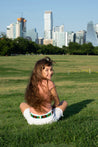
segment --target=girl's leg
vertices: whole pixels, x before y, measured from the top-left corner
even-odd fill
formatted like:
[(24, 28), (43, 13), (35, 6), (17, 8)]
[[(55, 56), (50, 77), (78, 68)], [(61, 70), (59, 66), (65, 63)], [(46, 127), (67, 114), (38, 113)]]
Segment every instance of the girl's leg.
[(66, 101), (61, 101), (59, 105), (60, 106), (58, 106), (55, 108), (59, 108), (64, 112), (67, 107), (67, 105), (68, 105)]
[(30, 108), (30, 107), (26, 102), (25, 104), (24, 102), (20, 104), (20, 109), (22, 113), (28, 108)]
[(30, 114), (30, 107), (26, 102), (25, 104), (24, 102), (20, 104), (20, 108), (22, 113), (26, 120), (27, 120), (28, 124), (32, 125), (33, 123), (32, 118)]

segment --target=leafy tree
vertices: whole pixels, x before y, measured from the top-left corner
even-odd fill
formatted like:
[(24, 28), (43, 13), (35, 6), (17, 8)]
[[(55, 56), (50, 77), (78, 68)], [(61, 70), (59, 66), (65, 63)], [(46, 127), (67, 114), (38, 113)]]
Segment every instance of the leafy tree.
[(12, 42), (12, 40), (5, 37), (3, 38), (1, 38), (0, 41), (0, 55), (10, 55), (11, 46)]
[(81, 51), (80, 50), (81, 45), (77, 43), (71, 42), (69, 44), (68, 50), (69, 54), (77, 54)]
[(68, 47), (67, 46), (63, 46), (62, 48), (63, 50), (63, 54), (68, 54), (69, 52), (68, 51)]
[(98, 55), (98, 46), (94, 48), (93, 51), (94, 55)]
[(70, 42), (68, 47), (64, 46), (61, 48), (60, 48), (56, 46), (50, 45), (52, 44), (46, 45), (39, 45), (34, 42), (28, 40), (23, 38), (19, 37), (13, 40), (8, 38), (5, 37), (7, 36), (3, 36), (3, 38), (0, 38), (0, 55), (4, 56), (7, 55), (25, 54), (27, 53), (32, 54), (32, 53), (37, 54), (68, 54), (87, 55), (85, 54), (90, 55), (98, 55), (98, 47), (95, 47), (91, 44), (93, 43), (87, 43), (86, 45), (86, 43), (81, 45), (77, 43), (71, 42)]
[(82, 53), (84, 54), (91, 55), (95, 54), (93, 52), (94, 48), (92, 44), (93, 43), (86, 43), (88, 44), (84, 43), (86, 44), (81, 45)]

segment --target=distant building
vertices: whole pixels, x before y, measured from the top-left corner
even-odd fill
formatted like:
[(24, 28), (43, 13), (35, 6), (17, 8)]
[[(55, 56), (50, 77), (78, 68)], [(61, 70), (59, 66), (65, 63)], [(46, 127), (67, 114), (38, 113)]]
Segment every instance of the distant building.
[(52, 44), (53, 46), (53, 40), (51, 39), (44, 39), (43, 42), (44, 45)]
[(98, 39), (98, 24), (95, 24), (95, 29), (97, 36)]
[(4, 32), (0, 32), (0, 38), (4, 37), (5, 35), (6, 37), (6, 33)]
[(95, 27), (94, 25), (92, 21), (88, 23), (87, 26), (87, 30), (86, 39), (86, 43), (91, 42), (93, 46), (98, 46), (98, 37), (97, 39), (98, 36), (96, 32), (97, 28), (97, 24)]
[(23, 37), (23, 39), (26, 35), (26, 19), (22, 18), (17, 18), (16, 29), (16, 38), (19, 37)]
[(64, 25), (60, 25), (62, 26), (57, 26), (53, 28), (53, 32), (64, 32)]
[(44, 45), (43, 44), (43, 38), (39, 37), (41, 38), (38, 38), (38, 44)]
[(7, 26), (7, 37), (13, 39), (14, 39), (14, 25), (16, 24), (9, 24), (11, 25)]
[(63, 48), (61, 47), (66, 45), (66, 33), (64, 31), (64, 25), (60, 25), (62, 26), (57, 26), (53, 28), (53, 45), (55, 46), (59, 46), (57, 47)]
[(75, 42), (75, 33), (72, 31), (68, 32), (66, 32), (66, 46), (68, 46), (70, 42)]
[(38, 34), (36, 28), (32, 29), (28, 31), (27, 30), (26, 37), (30, 37), (34, 43), (35, 42), (38, 43)]
[(30, 36), (26, 36), (25, 39), (29, 40), (27, 41), (32, 41), (32, 38)]
[(23, 18), (17, 18), (17, 22), (9, 25), (8, 27), (7, 25), (7, 37), (10, 38), (14, 39), (18, 37), (22, 37), (25, 38), (26, 32), (26, 20)]
[(44, 39), (52, 39), (53, 23), (53, 18), (52, 11), (46, 11), (44, 14)]
[(75, 42), (77, 42), (77, 43), (82, 45), (82, 44), (86, 43), (86, 31), (82, 30), (77, 32), (76, 31), (75, 38)]

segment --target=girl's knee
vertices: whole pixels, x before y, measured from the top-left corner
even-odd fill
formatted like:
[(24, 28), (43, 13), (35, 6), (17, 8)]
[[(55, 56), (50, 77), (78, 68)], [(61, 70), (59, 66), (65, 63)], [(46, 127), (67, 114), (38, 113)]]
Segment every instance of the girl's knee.
[(68, 103), (64, 100), (62, 106), (63, 109), (61, 110), (65, 111), (67, 107)]
[(66, 107), (68, 104), (65, 100), (64, 100), (63, 102)]
[(27, 104), (23, 102), (22, 102), (19, 107), (20, 107), (21, 112), (23, 113), (25, 109), (29, 108), (31, 107)]
[(59, 108), (64, 112), (67, 106), (68, 105), (66, 101), (65, 100), (61, 102), (59, 106), (56, 107)]
[(25, 104), (26, 103), (22, 102), (19, 107), (20, 107), (21, 110), (23, 106), (24, 107)]
[(63, 105), (67, 107), (68, 104), (64, 99), (61, 103), (61, 105)]

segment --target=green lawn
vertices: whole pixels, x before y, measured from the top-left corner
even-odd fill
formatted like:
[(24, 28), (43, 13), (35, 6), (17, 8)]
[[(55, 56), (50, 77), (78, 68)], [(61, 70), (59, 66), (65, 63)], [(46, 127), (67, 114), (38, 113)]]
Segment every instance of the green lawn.
[(0, 57), (0, 147), (59, 147), (98, 147), (98, 141), (97, 143), (98, 137), (98, 56), (78, 56), (56, 55), (50, 55), (51, 58), (55, 60), (53, 81), (55, 82), (60, 100), (66, 100), (68, 103), (68, 108), (64, 113), (64, 117), (59, 121), (55, 123), (51, 124), (43, 125), (39, 126), (31, 125), (33, 126), (28, 125), (26, 121), (23, 117), (19, 109), (19, 105), (24, 99), (24, 94), (28, 81), (30, 75), (34, 65), (36, 61), (45, 56), (41, 55), (35, 55), (31, 56), (18, 56), (4, 57)]

